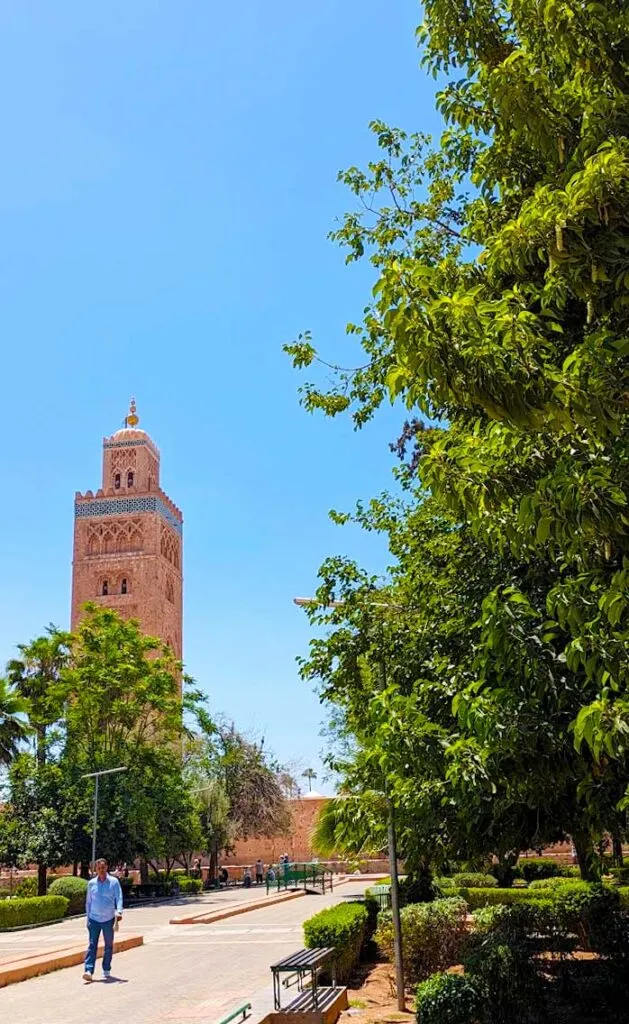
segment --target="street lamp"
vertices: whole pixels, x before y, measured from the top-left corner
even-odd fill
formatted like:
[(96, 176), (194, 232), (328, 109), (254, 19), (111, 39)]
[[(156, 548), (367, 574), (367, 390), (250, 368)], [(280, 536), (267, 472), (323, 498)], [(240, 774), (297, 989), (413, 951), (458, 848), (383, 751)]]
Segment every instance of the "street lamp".
[(98, 804), (99, 780), (101, 776), (122, 772), (128, 770), (126, 766), (89, 773), (82, 774), (81, 778), (95, 778), (94, 810), (92, 844), (92, 866), (95, 867), (96, 855), (97, 816)]
[[(399, 888), (399, 882), (397, 862), (397, 848), (394, 805), (385, 791), (388, 815), (388, 851), (391, 875), (391, 904), (394, 938), (394, 954), (396, 977), (397, 1003), (399, 1011), (405, 1012), (405, 993)], [(295, 604), (301, 607), (317, 606), (319, 603), (316, 599), (310, 598), (297, 597), (293, 599)], [(380, 657), (379, 666), (383, 690), (386, 684), (385, 666), (383, 661)], [(331, 601), (325, 607), (340, 608), (345, 606), (346, 602), (340, 601)], [(383, 608), (392, 607), (383, 602), (368, 602), (374, 606)]]

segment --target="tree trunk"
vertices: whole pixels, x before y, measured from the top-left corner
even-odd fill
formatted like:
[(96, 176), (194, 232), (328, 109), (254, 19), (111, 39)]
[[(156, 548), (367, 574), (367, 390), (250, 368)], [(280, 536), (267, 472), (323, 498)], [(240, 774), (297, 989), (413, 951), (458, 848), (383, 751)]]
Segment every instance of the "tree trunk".
[(80, 877), (89, 880), (90, 875), (89, 870), (89, 862), (82, 860), (80, 863)]
[(47, 865), (40, 863), (38, 866), (38, 896), (45, 896), (47, 887)]
[(623, 867), (623, 859), (622, 840), (619, 835), (614, 835), (612, 839), (612, 850), (614, 865), (617, 867)]
[(148, 865), (145, 857), (140, 857), (140, 882), (144, 885), (148, 884)]
[(216, 879), (217, 875), (218, 855), (218, 850), (215, 844), (213, 844), (210, 853), (208, 877), (208, 882), (211, 882)]
[(72, 873), (75, 878), (78, 874), (78, 861), (74, 861), (73, 864), (73, 868)]
[(586, 833), (580, 833), (574, 832), (572, 838), (576, 850), (577, 860), (581, 875), (582, 881), (597, 881), (597, 873), (595, 869), (595, 857), (593, 845), (590, 836)]

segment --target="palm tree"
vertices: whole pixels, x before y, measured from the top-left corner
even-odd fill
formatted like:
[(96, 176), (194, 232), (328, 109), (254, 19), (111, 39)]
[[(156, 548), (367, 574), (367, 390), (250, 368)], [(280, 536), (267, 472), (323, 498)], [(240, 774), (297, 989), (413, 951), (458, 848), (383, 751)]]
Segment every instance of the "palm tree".
[(26, 739), (31, 731), (26, 720), (26, 716), (28, 712), (28, 703), (11, 687), (6, 679), (0, 678), (0, 764), (8, 765), (18, 753), (20, 743)]
[[(38, 769), (45, 768), (47, 757), (47, 736), (49, 728), (61, 717), (63, 704), (55, 690), (64, 668), (68, 665), (70, 653), (70, 636), (50, 625), (45, 635), (37, 638), (29, 643), (18, 646), (21, 658), (11, 660), (7, 667), (8, 679), (17, 693), (27, 703), (29, 718), (35, 738), (35, 755)], [(47, 863), (38, 863), (38, 895), (42, 896), (46, 894)]]
[(67, 666), (69, 658), (69, 635), (50, 625), (45, 636), (39, 637), (27, 644), (17, 646), (22, 658), (11, 660), (7, 667), (8, 679), (18, 694), (28, 701), (30, 721), (33, 727), (36, 739), (36, 759), (39, 767), (46, 764), (46, 741), (48, 728), (59, 719), (61, 712), (59, 702), (55, 695), (54, 688), (59, 681), (62, 670)]
[(308, 768), (302, 773), (303, 777), (308, 779), (309, 787), (309, 792), (313, 791), (312, 790), (312, 781), (317, 778), (317, 774), (312, 768)]

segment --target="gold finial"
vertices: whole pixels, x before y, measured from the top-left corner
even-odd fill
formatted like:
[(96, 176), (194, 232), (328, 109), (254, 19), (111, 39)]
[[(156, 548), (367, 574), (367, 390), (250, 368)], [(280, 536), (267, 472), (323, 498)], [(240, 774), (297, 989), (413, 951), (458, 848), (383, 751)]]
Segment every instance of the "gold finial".
[(136, 427), (139, 422), (139, 418), (136, 412), (136, 405), (135, 398), (131, 398), (130, 403), (130, 407), (129, 412), (126, 418), (126, 425), (131, 428)]

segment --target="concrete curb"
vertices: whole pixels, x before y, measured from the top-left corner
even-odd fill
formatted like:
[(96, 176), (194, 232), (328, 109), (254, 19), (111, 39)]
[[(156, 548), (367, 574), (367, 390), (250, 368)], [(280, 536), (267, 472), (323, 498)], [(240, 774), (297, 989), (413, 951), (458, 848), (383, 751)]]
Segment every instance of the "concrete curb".
[(171, 919), (169, 923), (173, 925), (209, 924), (256, 910), (261, 909), (302, 897), (307, 894), (303, 889), (298, 891), (280, 895), (259, 901), (236, 904), (230, 908), (193, 915)]
[[(76, 944), (33, 956), (18, 956), (12, 960), (5, 960), (0, 965), (0, 988), (63, 968), (82, 964), (85, 957), (85, 946)], [(142, 945), (144, 940), (142, 935), (130, 935), (114, 940), (114, 954)], [(103, 947), (99, 946), (97, 957), (101, 958), (103, 954)]]

